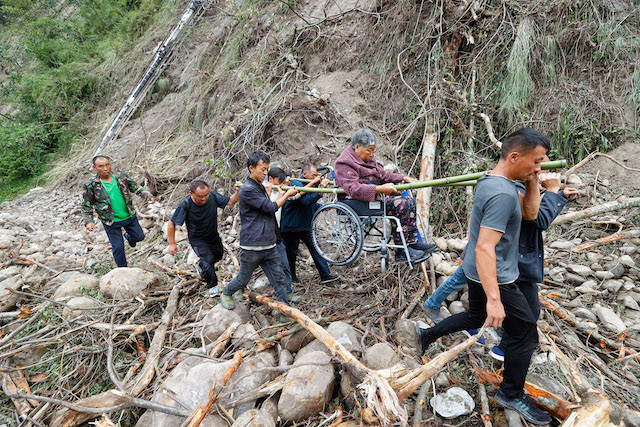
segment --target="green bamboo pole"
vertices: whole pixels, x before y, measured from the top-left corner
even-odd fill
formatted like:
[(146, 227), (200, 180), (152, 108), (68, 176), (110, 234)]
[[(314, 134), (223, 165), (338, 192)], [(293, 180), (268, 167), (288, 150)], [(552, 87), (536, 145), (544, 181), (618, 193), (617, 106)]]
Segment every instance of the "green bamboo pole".
[[(419, 181), (412, 183), (399, 184), (394, 186), (398, 191), (402, 191), (412, 189), (430, 187), (456, 185), (475, 185), (474, 181), (484, 176), (487, 172), (480, 172), (449, 177), (427, 181)], [(279, 188), (285, 191), (293, 187), (298, 191), (313, 193), (346, 194), (342, 188), (334, 188), (300, 187), (280, 186)], [(548, 170), (565, 167), (567, 163), (566, 160), (557, 160), (543, 163), (542, 162), (541, 169)]]

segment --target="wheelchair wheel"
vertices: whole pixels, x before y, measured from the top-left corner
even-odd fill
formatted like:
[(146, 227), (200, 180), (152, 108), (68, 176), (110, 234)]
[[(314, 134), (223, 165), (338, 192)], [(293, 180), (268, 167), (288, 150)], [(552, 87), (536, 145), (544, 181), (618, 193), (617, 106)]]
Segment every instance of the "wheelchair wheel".
[(364, 238), (362, 226), (359, 218), (351, 208), (345, 205), (338, 203), (328, 203), (319, 208), (314, 215), (312, 222), (312, 235), (315, 248), (326, 261), (332, 264), (339, 265), (347, 265), (353, 263), (357, 258), (362, 250)]

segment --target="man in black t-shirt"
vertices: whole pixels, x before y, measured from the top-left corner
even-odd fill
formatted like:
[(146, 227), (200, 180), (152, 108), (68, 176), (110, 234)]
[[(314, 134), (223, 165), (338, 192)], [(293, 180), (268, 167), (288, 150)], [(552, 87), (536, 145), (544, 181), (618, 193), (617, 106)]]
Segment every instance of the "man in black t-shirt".
[(189, 241), (196, 255), (200, 258), (196, 266), (202, 278), (206, 281), (210, 295), (214, 296), (219, 293), (217, 276), (215, 270), (215, 263), (222, 259), (223, 251), (223, 245), (218, 232), (217, 215), (217, 209), (233, 205), (238, 202), (238, 184), (235, 193), (230, 197), (211, 191), (206, 182), (199, 180), (190, 184), (190, 195), (180, 203), (169, 221), (167, 230), (169, 245), (168, 252), (173, 256), (177, 251), (177, 246), (175, 240), (175, 226), (186, 223)]

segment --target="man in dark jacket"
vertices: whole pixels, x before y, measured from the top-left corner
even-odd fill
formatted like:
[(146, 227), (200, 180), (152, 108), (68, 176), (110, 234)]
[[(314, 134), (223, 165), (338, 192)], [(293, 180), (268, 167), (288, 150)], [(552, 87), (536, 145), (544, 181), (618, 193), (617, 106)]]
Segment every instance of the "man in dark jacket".
[(175, 227), (186, 222), (189, 241), (194, 251), (199, 258), (196, 267), (200, 275), (206, 282), (210, 297), (219, 294), (218, 281), (214, 265), (223, 258), (223, 244), (218, 232), (217, 210), (236, 204), (239, 197), (239, 184), (237, 184), (235, 193), (230, 197), (211, 190), (206, 182), (198, 180), (191, 183), (188, 197), (179, 204), (168, 223), (167, 234), (169, 243), (168, 252), (173, 256), (177, 251), (177, 246), (175, 240)]
[(222, 306), (230, 310), (235, 308), (235, 300), (242, 300), (241, 292), (248, 283), (254, 270), (261, 266), (275, 292), (276, 298), (282, 302), (288, 304), (288, 297), (285, 282), (285, 277), (281, 264), (281, 259), (276, 247), (279, 240), (279, 232), (275, 215), (276, 211), (283, 206), (287, 199), (298, 192), (293, 188), (288, 190), (274, 202), (270, 201), (271, 183), (263, 182), (268, 173), (270, 160), (268, 156), (261, 152), (254, 152), (248, 156), (247, 165), (250, 173), (249, 177), (239, 190), (239, 200), (241, 224), (240, 237), (241, 256), (240, 261), (240, 269), (238, 273), (223, 290), (221, 297)]
[[(311, 229), (311, 222), (314, 214), (319, 205), (318, 201), (323, 193), (311, 193), (301, 192), (301, 194), (288, 200), (282, 209), (281, 233), (285, 247), (293, 282), (299, 282), (296, 275), (295, 266), (300, 240), (306, 245), (313, 259), (320, 276), (322, 283), (329, 283), (337, 280), (339, 276), (331, 274), (328, 263), (318, 252), (313, 244)], [(306, 163), (302, 169), (302, 176), (312, 181), (305, 186), (314, 187), (318, 185), (322, 188), (326, 188), (329, 180), (320, 178), (316, 167), (310, 163)], [(295, 178), (290, 185), (296, 187), (302, 187), (303, 183)]]
[(131, 247), (135, 247), (138, 242), (144, 240), (144, 233), (137, 219), (131, 196), (132, 192), (144, 198), (150, 203), (154, 203), (155, 199), (150, 193), (140, 186), (124, 171), (113, 171), (108, 157), (99, 155), (92, 159), (93, 169), (97, 172), (96, 176), (86, 182), (83, 187), (82, 215), (87, 230), (92, 231), (97, 228), (93, 218), (94, 209), (102, 223), (111, 245), (113, 257), (118, 267), (127, 267), (122, 229), (125, 228), (124, 237)]

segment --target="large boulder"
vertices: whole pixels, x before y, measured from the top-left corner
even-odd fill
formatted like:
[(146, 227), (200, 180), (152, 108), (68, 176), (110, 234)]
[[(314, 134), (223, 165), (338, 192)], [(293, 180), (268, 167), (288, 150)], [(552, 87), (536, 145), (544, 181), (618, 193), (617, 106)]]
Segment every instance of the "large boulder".
[(595, 304), (591, 310), (596, 314), (598, 318), (601, 322), (603, 327), (607, 329), (616, 333), (620, 333), (626, 330), (627, 328), (625, 324), (620, 317), (616, 315), (614, 311), (607, 307), (601, 306), (599, 304)]
[(388, 369), (402, 361), (393, 348), (387, 343), (382, 342), (374, 345), (366, 350), (364, 356), (364, 362), (367, 367), (375, 370)]
[(310, 353), (317, 352), (322, 352), (331, 357), (331, 352), (327, 348), (321, 341), (315, 339), (310, 343), (300, 349), (296, 355), (295, 359), (296, 361), (301, 358)]
[(139, 268), (118, 267), (101, 277), (99, 285), (100, 293), (107, 298), (113, 298), (122, 300), (133, 299), (141, 292), (155, 285), (159, 284), (160, 280), (156, 275), (152, 273)]
[[(240, 390), (241, 394), (256, 388), (272, 380), (277, 376), (276, 372), (270, 371), (264, 368), (272, 368), (276, 366), (276, 362), (275, 358), (271, 353), (265, 352), (261, 352), (253, 356), (249, 357), (244, 360), (235, 373), (235, 378), (241, 378), (234, 386), (235, 389)], [(238, 405), (235, 410), (236, 416), (250, 410), (254, 409), (256, 401), (254, 400)]]
[(417, 344), (416, 324), (413, 320), (405, 319), (399, 319), (395, 325), (394, 337), (396, 342), (401, 346), (412, 348), (416, 348)]
[(205, 343), (206, 344), (213, 342), (218, 338), (234, 323), (242, 324), (247, 322), (243, 320), (242, 312), (248, 310), (241, 304), (236, 304), (235, 310), (226, 310), (220, 303), (210, 310), (201, 321), (202, 328), (202, 336)]
[(23, 282), (20, 276), (12, 276), (0, 282), (0, 312), (7, 311), (14, 307), (18, 299), (18, 295), (10, 291), (13, 290), (17, 290), (22, 286)]
[(350, 352), (362, 352), (363, 350), (361, 342), (361, 334), (351, 325), (345, 322), (337, 321), (338, 322), (333, 322), (326, 328), (327, 332), (331, 335)]
[(297, 422), (302, 421), (324, 410), (330, 402), (334, 385), (334, 368), (331, 362), (331, 358), (322, 352), (311, 352), (295, 361), (294, 367), (286, 374), (286, 384), (282, 391), (278, 404), (278, 412), (283, 422)]
[(314, 340), (314, 336), (307, 329), (303, 329), (292, 334), (282, 338), (280, 341), (282, 347), (292, 353), (298, 352), (301, 348), (305, 346)]
[(66, 297), (81, 296), (83, 290), (88, 290), (90, 291), (99, 289), (100, 279), (92, 275), (86, 274), (79, 274), (74, 276), (61, 285), (54, 293), (54, 300), (59, 300)]

